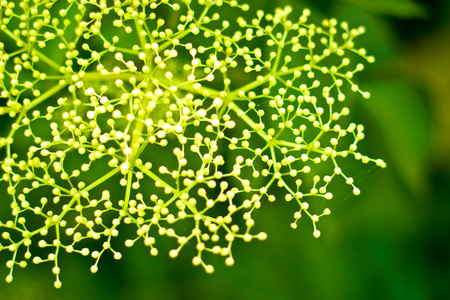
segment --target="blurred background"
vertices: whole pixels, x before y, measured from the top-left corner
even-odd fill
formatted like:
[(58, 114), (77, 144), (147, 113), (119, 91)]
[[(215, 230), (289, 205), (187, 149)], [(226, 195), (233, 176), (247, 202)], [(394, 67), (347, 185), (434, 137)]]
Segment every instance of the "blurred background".
[(363, 24), (368, 32), (356, 41), (378, 60), (360, 74), (357, 81), (363, 89), (371, 91), (371, 100), (357, 99), (352, 105), (353, 118), (366, 126), (366, 139), (359, 144), (361, 152), (373, 157), (383, 158), (389, 166), (385, 169), (354, 163), (352, 174), (363, 194), (357, 197), (349, 192), (343, 198), (334, 198), (331, 205), (332, 215), (319, 222), (322, 238), (314, 239), (310, 222), (300, 222), (296, 231), (289, 227), (293, 212), (281, 201), (263, 206), (258, 218), (259, 227), (268, 233), (268, 241), (236, 244), (234, 251), (236, 265), (231, 268), (224, 267), (221, 259), (217, 259), (215, 275), (207, 275), (202, 269), (192, 267), (189, 252), (172, 261), (164, 252), (155, 258), (148, 255), (148, 248), (137, 246), (125, 253), (122, 261), (111, 261), (105, 256), (96, 275), (89, 273), (90, 260), (65, 255), (62, 290), (53, 289), (54, 278), (47, 267), (28, 266), (26, 271), (17, 270), (12, 284), (0, 283), (0, 299), (237, 299), (446, 299), (449, 292), (450, 271), (450, 99), (448, 90), (450, 85), (450, 0), (247, 0), (252, 7), (270, 12), (277, 6), (292, 5), (298, 15), (305, 6), (312, 10), (312, 20), (317, 23), (323, 18), (335, 17), (339, 20), (346, 20), (353, 28)]

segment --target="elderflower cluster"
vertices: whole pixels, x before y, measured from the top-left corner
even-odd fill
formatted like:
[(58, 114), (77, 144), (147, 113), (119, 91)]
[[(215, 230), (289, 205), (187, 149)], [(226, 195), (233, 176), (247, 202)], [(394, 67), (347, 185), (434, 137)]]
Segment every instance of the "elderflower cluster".
[[(368, 99), (370, 93), (361, 90), (353, 80), (354, 75), (364, 69), (363, 61), (373, 62), (374, 58), (355, 46), (354, 39), (364, 33), (364, 28), (350, 29), (346, 22), (338, 23), (335, 19), (325, 20), (320, 26), (308, 23), (309, 10), (305, 9), (298, 17), (288, 6), (271, 14), (261, 11), (249, 13), (249, 6), (234, 0), (133, 0), (127, 1), (83, 0), (0, 1), (0, 113), (5, 124), (0, 136), (0, 185), (10, 199), (10, 213), (0, 217), (0, 256), (9, 256), (7, 282), (12, 281), (14, 267), (49, 262), (56, 277), (55, 286), (60, 287), (61, 253), (76, 253), (93, 258), (92, 272), (97, 272), (100, 258), (108, 251), (117, 259), (121, 258), (121, 244), (129, 248), (140, 242), (148, 247), (151, 255), (158, 255), (158, 240), (166, 236), (174, 241), (168, 255), (174, 259), (184, 247), (194, 247), (197, 251), (191, 262), (211, 274), (215, 268), (206, 262), (208, 253), (223, 256), (228, 267), (235, 263), (232, 248), (235, 241), (266, 240), (266, 234), (255, 230), (255, 213), (267, 201), (283, 200), (297, 204), (291, 226), (296, 229), (298, 220), (304, 216), (311, 219), (314, 237), (320, 237), (316, 223), (331, 212), (322, 205), (333, 198), (333, 191), (327, 187), (333, 180), (341, 180), (351, 187), (355, 196), (360, 193), (353, 180), (338, 164), (343, 160), (353, 159), (385, 167), (383, 160), (370, 158), (358, 152), (358, 144), (364, 137), (364, 126), (344, 121), (351, 111), (345, 105), (346, 93), (353, 91)], [(229, 19), (219, 12), (227, 5), (243, 18)]]

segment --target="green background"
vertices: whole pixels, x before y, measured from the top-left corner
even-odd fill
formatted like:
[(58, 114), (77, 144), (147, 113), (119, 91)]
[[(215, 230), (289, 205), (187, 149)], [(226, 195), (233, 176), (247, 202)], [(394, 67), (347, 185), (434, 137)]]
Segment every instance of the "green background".
[[(53, 289), (54, 278), (50, 271), (51, 265), (30, 266), (24, 271), (16, 270), (14, 283), (0, 282), (0, 299), (293, 299), (443, 299), (447, 297), (450, 278), (450, 138), (450, 100), (448, 94), (450, 83), (450, 1), (374, 0), (248, 0), (250, 6), (272, 12), (276, 6), (292, 5), (298, 15), (305, 6), (311, 8), (313, 21), (329, 16), (348, 21), (351, 26), (365, 25), (367, 33), (357, 41), (377, 58), (377, 63), (369, 66), (357, 79), (363, 89), (371, 91), (371, 100), (358, 100), (352, 109), (353, 117), (366, 126), (366, 138), (360, 145), (361, 152), (373, 157), (384, 158), (389, 168), (383, 169), (354, 163), (352, 174), (363, 194), (357, 197), (348, 190), (342, 192), (342, 197), (333, 199), (332, 215), (320, 222), (321, 239), (314, 239), (309, 222), (300, 222), (296, 231), (289, 227), (293, 211), (282, 201), (264, 204), (256, 221), (269, 236), (266, 242), (236, 243), (234, 251), (236, 265), (231, 268), (225, 267), (221, 259), (215, 260), (216, 272), (209, 276), (200, 268), (193, 268), (188, 252), (173, 260), (164, 252), (155, 258), (150, 256), (147, 248), (137, 246), (124, 252), (124, 257), (120, 262), (106, 257), (100, 262), (98, 274), (89, 273), (90, 259), (65, 256), (62, 268), (62, 290)], [(3, 267), (0, 276), (5, 276)]]

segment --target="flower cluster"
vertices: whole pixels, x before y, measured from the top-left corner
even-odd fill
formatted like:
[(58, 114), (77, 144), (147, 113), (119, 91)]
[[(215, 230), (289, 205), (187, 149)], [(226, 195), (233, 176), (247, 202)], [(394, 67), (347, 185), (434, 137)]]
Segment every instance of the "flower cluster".
[[(354, 39), (364, 32), (364, 28), (350, 29), (346, 22), (339, 23), (334, 19), (324, 20), (320, 26), (308, 23), (309, 9), (293, 20), (290, 6), (277, 10), (271, 15), (262, 11), (250, 14), (248, 5), (232, 0), (132, 0), (128, 1), (82, 0), (9, 1), (0, 0), (0, 112), (6, 125), (0, 136), (0, 185), (10, 199), (10, 210), (0, 215), (0, 256), (9, 253), (7, 282), (13, 281), (13, 268), (50, 261), (56, 278), (55, 286), (60, 287), (60, 255), (64, 252), (93, 257), (92, 272), (96, 273), (101, 256), (110, 251), (116, 260), (121, 258), (120, 244), (130, 247), (139, 242), (147, 246), (151, 255), (158, 255), (158, 238), (166, 236), (175, 240), (168, 256), (175, 258), (184, 247), (194, 247), (197, 251), (191, 262), (211, 273), (215, 268), (204, 260), (207, 253), (223, 256), (228, 267), (234, 264), (232, 246), (235, 241), (266, 240), (265, 232), (254, 232), (254, 213), (267, 201), (283, 200), (298, 203), (291, 225), (295, 229), (302, 216), (312, 219), (314, 237), (321, 236), (315, 224), (331, 211), (322, 204), (334, 196), (328, 185), (339, 177), (353, 189), (355, 196), (360, 193), (353, 180), (339, 165), (339, 161), (351, 158), (385, 167), (383, 160), (370, 158), (358, 152), (358, 142), (364, 138), (363, 126), (342, 121), (351, 112), (344, 104), (345, 94), (353, 90), (366, 98), (371, 95), (354, 84), (353, 75), (364, 68), (363, 61), (373, 62), (374, 58), (354, 45)], [(228, 20), (219, 13), (224, 6), (251, 17)]]

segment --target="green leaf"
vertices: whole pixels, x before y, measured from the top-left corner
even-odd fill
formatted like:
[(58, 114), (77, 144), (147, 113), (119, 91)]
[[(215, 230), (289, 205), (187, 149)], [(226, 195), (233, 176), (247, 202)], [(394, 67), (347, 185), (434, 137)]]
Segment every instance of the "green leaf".
[(379, 0), (375, 1), (371, 0), (341, 0), (353, 4), (362, 8), (362, 9), (386, 16), (392, 16), (404, 18), (419, 17), (423, 17), (425, 14), (424, 8), (413, 0)]
[(426, 177), (427, 164), (430, 151), (430, 113), (421, 94), (411, 83), (399, 81), (384, 81), (371, 82), (370, 87), (372, 97), (370, 101), (364, 103), (364, 105), (377, 120), (382, 131), (382, 137), (389, 156), (387, 165), (396, 168), (398, 173), (413, 194), (419, 198), (423, 197), (428, 189)]

